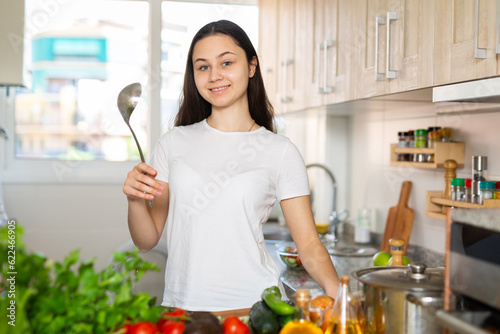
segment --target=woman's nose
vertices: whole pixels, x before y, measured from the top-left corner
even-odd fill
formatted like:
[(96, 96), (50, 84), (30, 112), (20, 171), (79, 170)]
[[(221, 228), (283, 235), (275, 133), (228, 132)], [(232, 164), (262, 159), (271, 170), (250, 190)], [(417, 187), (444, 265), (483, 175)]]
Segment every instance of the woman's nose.
[(219, 69), (215, 68), (212, 68), (210, 72), (210, 75), (209, 79), (212, 83), (213, 82), (220, 80), (222, 77), (221, 73), (220, 73)]

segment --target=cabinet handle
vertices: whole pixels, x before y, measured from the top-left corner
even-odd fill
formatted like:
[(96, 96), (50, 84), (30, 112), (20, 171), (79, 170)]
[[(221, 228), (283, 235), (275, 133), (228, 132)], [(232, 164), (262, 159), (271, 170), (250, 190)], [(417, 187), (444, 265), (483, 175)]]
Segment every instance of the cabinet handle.
[(323, 77), (323, 81), (322, 84), (320, 79), (319, 81), (319, 94), (327, 94), (332, 92), (333, 91), (333, 87), (327, 85), (328, 73), (328, 48), (334, 46), (334, 42), (330, 40), (326, 40), (321, 43), (319, 43), (318, 54), (320, 54), (322, 50), (324, 68), (322, 72), (321, 71), (321, 65), (319, 65), (320, 70), (319, 71), (319, 76), (318, 78), (322, 76)]
[(385, 17), (376, 17), (375, 34), (375, 80), (377, 81), (381, 81), (385, 80), (385, 76), (384, 73), (379, 73), (378, 70), (378, 64), (379, 48), (378, 43), (379, 45), (379, 26), (382, 25), (386, 24), (386, 20)]
[(285, 59), (285, 60), (281, 62), (282, 72), (282, 93), (281, 102), (284, 103), (288, 103), (292, 101), (292, 98), (287, 96), (287, 91), (288, 71), (288, 65), (292, 64), (294, 62), (290, 59)]
[(474, 57), (477, 59), (485, 59), (486, 57), (486, 49), (478, 47), (478, 42), (479, 22), (479, 0), (475, 0), (475, 22), (474, 43)]
[(398, 18), (398, 13), (396, 12), (388, 12), (387, 15), (387, 43), (386, 66), (386, 78), (391, 79), (393, 79), (397, 77), (397, 71), (393, 70), (390, 70), (390, 59), (391, 51), (390, 53), (391, 45), (390, 41), (391, 29), (391, 20), (397, 20)]

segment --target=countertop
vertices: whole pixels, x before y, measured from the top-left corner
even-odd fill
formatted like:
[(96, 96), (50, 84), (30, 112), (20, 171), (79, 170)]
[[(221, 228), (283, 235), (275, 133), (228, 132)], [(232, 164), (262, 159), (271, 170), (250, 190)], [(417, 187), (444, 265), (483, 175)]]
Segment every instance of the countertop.
[[(271, 256), (278, 266), (281, 272), (280, 278), (283, 283), (289, 299), (291, 299), (295, 291), (300, 288), (309, 289), (313, 297), (319, 295), (325, 294), (324, 290), (312, 279), (305, 269), (293, 269), (289, 268), (282, 262), (277, 253), (277, 246), (284, 241), (266, 240), (267, 248)], [(344, 275), (350, 275), (352, 271), (372, 266), (372, 255), (368, 256), (336, 256), (331, 255), (332, 262), (339, 276)], [(356, 244), (351, 233), (346, 232), (341, 235), (339, 241), (333, 245), (336, 247), (355, 247), (353, 248), (369, 247), (379, 249), (379, 245), (375, 244)], [(286, 227), (279, 227), (279, 225), (274, 223), (266, 223), (268, 230), (286, 229)], [(358, 290), (358, 283), (351, 277), (350, 287), (352, 292)]]

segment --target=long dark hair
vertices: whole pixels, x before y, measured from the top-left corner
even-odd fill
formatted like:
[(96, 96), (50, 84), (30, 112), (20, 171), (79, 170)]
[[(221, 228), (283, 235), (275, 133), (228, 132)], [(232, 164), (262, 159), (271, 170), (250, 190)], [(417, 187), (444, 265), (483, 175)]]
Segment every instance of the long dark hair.
[(211, 104), (204, 99), (199, 93), (195, 84), (194, 78), (193, 59), (192, 61), (194, 47), (198, 41), (206, 37), (219, 34), (231, 37), (236, 44), (244, 50), (248, 63), (255, 57), (257, 64), (254, 76), (249, 81), (247, 92), (250, 115), (258, 124), (275, 133), (274, 118), (274, 110), (267, 96), (264, 85), (257, 54), (249, 38), (243, 29), (233, 22), (225, 20), (222, 20), (210, 23), (201, 28), (194, 37), (190, 46), (186, 64), (186, 68), (184, 80), (183, 91), (180, 100), (179, 111), (175, 119), (175, 126), (195, 124), (211, 115)]

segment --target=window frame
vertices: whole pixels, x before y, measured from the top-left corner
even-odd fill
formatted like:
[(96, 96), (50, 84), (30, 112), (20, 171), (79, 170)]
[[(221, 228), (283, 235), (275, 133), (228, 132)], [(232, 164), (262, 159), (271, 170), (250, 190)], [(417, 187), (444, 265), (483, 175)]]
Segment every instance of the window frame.
[[(13, 89), (6, 87), (6, 93), (0, 99), (5, 99), (4, 103), (5, 107), (0, 109), (0, 120), (4, 120), (3, 124), (11, 134), (11, 138), (7, 141), (1, 140), (0, 144), (3, 148), (3, 156), (0, 161), (2, 170), (2, 182), (8, 184), (122, 184), (127, 174), (138, 162), (134, 161), (93, 161), (71, 160), (59, 160), (20, 158), (15, 158), (15, 107), (15, 93)], [(146, 161), (148, 161), (153, 147), (162, 135), (161, 122), (161, 57), (162, 3), (170, 0), (133, 0), (137, 1), (147, 1), (149, 5), (149, 29), (148, 42), (149, 52), (147, 69), (148, 75), (148, 98), (147, 131), (148, 142), (153, 144), (148, 145), (145, 153)], [(173, 0), (175, 1), (222, 4), (257, 5), (257, 0)]]

